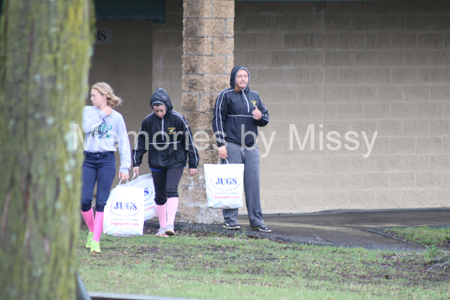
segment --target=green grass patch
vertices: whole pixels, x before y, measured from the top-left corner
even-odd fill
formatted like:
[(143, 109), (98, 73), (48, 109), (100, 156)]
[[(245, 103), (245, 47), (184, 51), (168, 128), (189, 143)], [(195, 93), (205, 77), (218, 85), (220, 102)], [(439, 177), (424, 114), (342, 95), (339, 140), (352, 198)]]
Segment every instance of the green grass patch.
[(411, 228), (392, 228), (386, 229), (383, 231), (390, 234), (402, 239), (427, 246), (450, 247), (450, 227), (445, 227), (433, 228), (425, 226), (420, 227)]
[(443, 269), (428, 271), (430, 263), (422, 253), (404, 253), (393, 251), (368, 250), (360, 248), (341, 248), (314, 246), (291, 243), (286, 243), (237, 235), (230, 237), (212, 233), (183, 232), (179, 231), (177, 236), (168, 238), (155, 237), (153, 232), (140, 237), (124, 238), (103, 235), (101, 242), (102, 253), (92, 256), (84, 246), (88, 231), (81, 231), (77, 251), (79, 273), (88, 291), (206, 299), (329, 299), (450, 299), (450, 269)]

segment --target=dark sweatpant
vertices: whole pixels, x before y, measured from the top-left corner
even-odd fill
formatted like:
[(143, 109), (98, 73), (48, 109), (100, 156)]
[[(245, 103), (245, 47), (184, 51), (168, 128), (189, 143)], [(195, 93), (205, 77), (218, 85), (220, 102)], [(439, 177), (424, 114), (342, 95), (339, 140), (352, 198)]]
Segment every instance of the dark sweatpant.
[[(235, 163), (244, 163), (244, 185), (245, 197), (249, 220), (251, 226), (257, 226), (264, 223), (262, 215), (262, 211), (260, 201), (260, 165), (259, 161), (260, 159), (258, 146), (251, 150), (241, 149), (241, 146), (233, 143), (228, 142), (227, 147), (228, 158), (227, 159), (230, 164)], [(237, 224), (238, 218), (238, 209), (223, 209), (223, 216), (226, 223)], [(226, 163), (226, 161), (222, 159), (222, 163)]]
[(178, 197), (178, 186), (182, 176), (184, 167), (176, 167), (178, 168), (173, 168), (160, 171), (156, 171), (152, 170), (152, 174), (155, 190), (155, 200), (156, 204), (160, 205), (164, 205), (168, 198), (174, 197)]

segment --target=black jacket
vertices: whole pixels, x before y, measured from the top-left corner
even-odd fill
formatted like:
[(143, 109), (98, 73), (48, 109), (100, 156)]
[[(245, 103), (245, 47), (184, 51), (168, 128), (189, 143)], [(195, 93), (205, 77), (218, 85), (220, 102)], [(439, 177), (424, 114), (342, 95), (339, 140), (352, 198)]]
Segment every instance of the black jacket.
[[(224, 90), (220, 93), (216, 100), (212, 125), (215, 135), (214, 137), (217, 142), (219, 147), (225, 144), (225, 142), (231, 142), (240, 145), (244, 145), (251, 148), (255, 143), (255, 139), (258, 134), (257, 126), (266, 126), (269, 122), (269, 114), (267, 109), (264, 105), (258, 93), (251, 91), (248, 85), (245, 89), (238, 92), (233, 91), (236, 85), (236, 75), (242, 69), (247, 71), (249, 75), (249, 84), (250, 82), (250, 74), (247, 69), (241, 66), (236, 66), (231, 70), (230, 83), (231, 87)], [(253, 119), (252, 111), (255, 109), (255, 105), (262, 112), (262, 118), (258, 120)], [(243, 131), (245, 135), (244, 141), (241, 140)], [(244, 125), (243, 129), (240, 127)]]
[(162, 170), (177, 167), (185, 167), (189, 156), (189, 168), (197, 168), (199, 161), (198, 153), (194, 143), (191, 131), (188, 124), (183, 115), (173, 110), (173, 106), (167, 93), (164, 89), (159, 88), (153, 93), (150, 103), (151, 108), (155, 104), (163, 104), (166, 108), (166, 113), (163, 118), (159, 118), (156, 114), (152, 113), (145, 118), (142, 123), (137, 142), (132, 154), (133, 166), (139, 166), (142, 162), (143, 155), (149, 150), (148, 162), (151, 169)]

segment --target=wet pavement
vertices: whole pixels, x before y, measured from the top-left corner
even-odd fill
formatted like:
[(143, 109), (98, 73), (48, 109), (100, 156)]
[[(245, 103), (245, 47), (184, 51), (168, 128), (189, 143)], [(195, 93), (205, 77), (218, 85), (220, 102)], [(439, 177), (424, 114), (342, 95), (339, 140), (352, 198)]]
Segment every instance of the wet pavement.
[(265, 224), (271, 228), (274, 234), (282, 236), (290, 240), (299, 242), (335, 246), (362, 247), (368, 249), (386, 249), (409, 250), (423, 247), (418, 245), (406, 242), (390, 237), (382, 232), (382, 228), (395, 227), (442, 226), (450, 226), (450, 208), (441, 209), (387, 210), (359, 211), (333, 211), (291, 215), (271, 215), (265, 216)]
[[(410, 209), (378, 210), (328, 211), (312, 213), (264, 215), (265, 224), (272, 229), (272, 233), (262, 233), (251, 229), (246, 215), (239, 215), (239, 224), (242, 228), (237, 232), (256, 237), (264, 237), (284, 241), (327, 246), (348, 247), (362, 247), (368, 249), (375, 249), (409, 251), (419, 251), (425, 247), (397, 239), (382, 232), (382, 228), (396, 227), (441, 226), (450, 226), (450, 208), (434, 208), (432, 209)], [(176, 222), (176, 229), (186, 231), (194, 230), (201, 231), (215, 231), (221, 233), (235, 234), (235, 232), (223, 229), (221, 224), (210, 225), (183, 223)], [(148, 222), (145, 226), (157, 228), (157, 222)]]

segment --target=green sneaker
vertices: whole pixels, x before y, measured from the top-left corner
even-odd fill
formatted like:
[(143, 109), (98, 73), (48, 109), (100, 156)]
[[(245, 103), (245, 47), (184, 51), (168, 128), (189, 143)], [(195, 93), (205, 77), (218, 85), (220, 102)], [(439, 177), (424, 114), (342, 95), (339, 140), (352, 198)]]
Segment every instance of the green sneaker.
[(96, 241), (92, 241), (91, 246), (91, 251), (90, 249), (91, 254), (94, 252), (100, 253), (101, 252), (100, 247), (100, 246), (99, 242)]
[(87, 248), (91, 248), (91, 245), (92, 239), (94, 235), (94, 233), (90, 232), (89, 233), (87, 238), (86, 247)]

